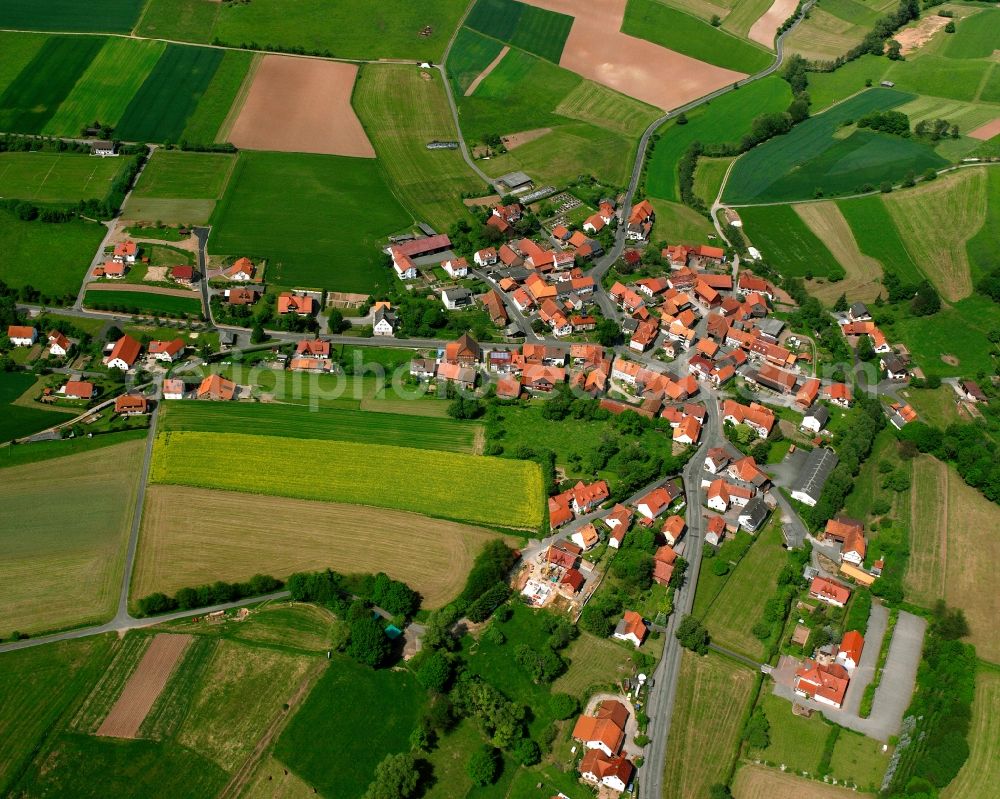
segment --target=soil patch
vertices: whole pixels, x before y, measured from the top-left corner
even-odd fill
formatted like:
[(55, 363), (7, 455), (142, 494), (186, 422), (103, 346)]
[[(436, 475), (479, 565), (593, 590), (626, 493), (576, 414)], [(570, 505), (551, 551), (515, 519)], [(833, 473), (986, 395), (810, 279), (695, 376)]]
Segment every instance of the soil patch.
[(1000, 117), (992, 121), (980, 126), (965, 135), (975, 139), (985, 141), (1000, 135)]
[(466, 207), (482, 207), (491, 206), (499, 202), (502, 196), (496, 194), (486, 196), (477, 198), (467, 198), (462, 201)]
[(149, 266), (143, 280), (150, 282), (162, 282), (166, 280), (169, 268), (164, 266)]
[(472, 96), (478, 87), (499, 64), (510, 50), (510, 46), (504, 46), (495, 58), (470, 84), (466, 90), (464, 96)]
[(707, 64), (647, 41), (620, 33), (627, 0), (611, 0), (597, 5), (588, 0), (525, 0), (531, 5), (575, 17), (560, 60), (560, 65), (600, 84), (664, 110), (670, 110), (744, 78), (745, 74)]
[(770, 8), (753, 24), (748, 33), (748, 38), (753, 41), (773, 50), (777, 30), (791, 15), (797, 7), (797, 0), (774, 0)]
[(98, 736), (125, 738), (135, 738), (141, 725), (152, 706), (164, 688), (169, 677), (193, 637), (188, 635), (159, 634), (154, 638), (135, 671), (126, 684), (120, 696), (97, 731)]
[(733, 796), (737, 799), (804, 799), (846, 799), (850, 797), (865, 796), (845, 787), (839, 787), (758, 765), (744, 765), (737, 773), (733, 786)]
[(950, 19), (934, 15), (921, 19), (918, 24), (898, 32), (893, 38), (901, 44), (900, 52), (904, 56), (913, 52), (926, 44), (937, 32), (945, 27)]
[(508, 151), (512, 150), (522, 145), (535, 140), (551, 132), (551, 128), (547, 127), (505, 135), (501, 137), (504, 144)]
[(229, 140), (239, 148), (288, 152), (298, 152), (374, 158), (376, 154), (351, 104), (351, 98), (358, 68), (354, 64), (280, 55), (266, 55), (255, 74), (245, 102), (230, 132)]
[(960, 362), (958, 358), (952, 355), (946, 354), (942, 354), (940, 357), (943, 362), (950, 366), (956, 367), (959, 366)]
[(836, 203), (829, 202), (797, 204), (792, 207), (810, 229), (823, 243), (846, 272), (846, 279), (836, 282), (810, 283), (810, 291), (818, 296), (821, 301), (831, 304), (843, 293), (850, 299), (871, 302), (879, 295), (881, 288), (882, 266), (879, 261), (861, 253), (850, 227)]

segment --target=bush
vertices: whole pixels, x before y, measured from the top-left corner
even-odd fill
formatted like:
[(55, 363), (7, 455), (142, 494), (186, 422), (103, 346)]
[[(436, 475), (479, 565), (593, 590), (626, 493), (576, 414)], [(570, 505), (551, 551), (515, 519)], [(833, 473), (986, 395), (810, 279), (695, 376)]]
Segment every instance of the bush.
[(705, 654), (708, 650), (709, 638), (708, 631), (700, 621), (692, 616), (688, 615), (683, 618), (675, 634), (682, 646), (699, 654)]
[(541, 759), (541, 751), (539, 745), (533, 740), (529, 738), (523, 738), (514, 748), (513, 753), (516, 759), (524, 766), (530, 766), (539, 763)]
[(712, 572), (717, 576), (724, 576), (728, 574), (731, 568), (729, 563), (721, 559), (714, 559), (712, 566)]
[(494, 747), (485, 746), (472, 754), (467, 764), (467, 773), (475, 786), (482, 787), (493, 784), (499, 776), (499, 770), (500, 762), (498, 752)]
[(762, 708), (758, 707), (753, 713), (747, 723), (744, 734), (744, 738), (751, 747), (760, 750), (766, 749), (770, 743), (770, 724)]
[(511, 590), (505, 582), (498, 582), (471, 604), (467, 610), (466, 615), (473, 623), (480, 623), (487, 620), (499, 606), (509, 599)]
[(451, 677), (452, 671), (451, 663), (446, 655), (440, 651), (434, 651), (421, 664), (417, 672), (418, 681), (427, 689), (438, 693), (443, 693)]
[(505, 582), (508, 574), (515, 561), (514, 552), (500, 538), (488, 542), (476, 558), (467, 578), (465, 586), (461, 595), (461, 599), (467, 602), (473, 602), (493, 587), (499, 582)]
[(577, 699), (569, 694), (561, 693), (552, 693), (549, 699), (550, 710), (558, 720), (564, 720), (569, 718), (579, 711), (579, 704)]

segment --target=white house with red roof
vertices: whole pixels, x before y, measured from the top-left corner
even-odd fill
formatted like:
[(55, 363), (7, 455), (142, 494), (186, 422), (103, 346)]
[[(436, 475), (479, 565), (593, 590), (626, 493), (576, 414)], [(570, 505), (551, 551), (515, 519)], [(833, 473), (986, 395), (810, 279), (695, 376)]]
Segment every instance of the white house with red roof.
[(12, 325), (8, 327), (7, 335), (12, 345), (16, 347), (28, 347), (34, 345), (39, 337), (36, 328), (29, 326), (24, 326)]
[(108, 357), (106, 364), (109, 368), (117, 368), (125, 371), (130, 370), (138, 358), (141, 351), (141, 343), (128, 335), (124, 335), (114, 345)]
[(151, 341), (146, 351), (158, 361), (170, 363), (174, 362), (184, 355), (185, 347), (185, 342), (179, 337), (169, 341)]
[(844, 607), (847, 603), (850, 597), (851, 593), (850, 589), (832, 580), (822, 577), (816, 576), (811, 582), (809, 596), (827, 604), (837, 607)]
[(66, 357), (73, 345), (71, 341), (60, 331), (55, 330), (48, 333), (49, 352), (50, 356), (57, 357)]
[(474, 262), (477, 266), (484, 267), (495, 265), (498, 260), (497, 250), (491, 246), (480, 250), (475, 253), (473, 258)]
[(637, 510), (645, 519), (652, 521), (666, 511), (670, 505), (679, 494), (675, 485), (669, 484), (655, 488), (639, 500), (637, 504)]
[(836, 662), (845, 667), (849, 672), (853, 672), (860, 661), (862, 652), (864, 647), (864, 639), (860, 632), (853, 630), (845, 633), (838, 649), (836, 657)]
[(618, 623), (612, 636), (613, 638), (633, 643), (637, 649), (642, 644), (648, 632), (648, 629), (641, 615), (635, 611), (625, 610), (622, 620)]
[(253, 280), (256, 268), (250, 259), (245, 257), (241, 257), (235, 261), (233, 265), (226, 270), (224, 274), (229, 280), (239, 282), (248, 282)]
[(623, 756), (608, 757), (604, 752), (596, 749), (590, 749), (584, 756), (580, 764), (580, 774), (582, 779), (595, 785), (601, 785), (620, 793), (625, 791), (634, 773), (634, 766), (628, 759)]
[(468, 264), (465, 258), (459, 257), (446, 260), (443, 262), (442, 267), (449, 276), (454, 279), (464, 278), (468, 276)]
[(138, 248), (136, 242), (129, 240), (115, 244), (113, 255), (113, 260), (120, 263), (134, 264), (137, 258)]
[(795, 673), (794, 691), (798, 695), (838, 709), (842, 706), (849, 683), (849, 675), (845, 667), (837, 663), (823, 664), (808, 658)]

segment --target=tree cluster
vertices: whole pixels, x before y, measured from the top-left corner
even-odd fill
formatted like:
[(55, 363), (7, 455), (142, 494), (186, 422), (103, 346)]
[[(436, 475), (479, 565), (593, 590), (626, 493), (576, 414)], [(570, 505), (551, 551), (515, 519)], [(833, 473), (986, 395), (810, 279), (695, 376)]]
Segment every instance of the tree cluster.
[(247, 582), (229, 583), (222, 581), (195, 587), (180, 588), (172, 597), (160, 592), (155, 592), (140, 599), (138, 603), (140, 614), (144, 616), (156, 615), (180, 609), (185, 610), (232, 602), (240, 599), (267, 594), (281, 589), (283, 583), (274, 577), (257, 574)]
[(857, 128), (864, 128), (900, 136), (908, 137), (910, 133), (910, 124), (909, 117), (903, 112), (890, 110), (886, 111), (874, 111), (864, 115), (857, 121)]
[(675, 636), (682, 646), (701, 655), (707, 654), (710, 638), (707, 629), (702, 622), (693, 616), (688, 615), (683, 617), (676, 631)]
[(991, 501), (1000, 504), (1000, 449), (990, 436), (984, 434), (979, 423), (953, 423), (943, 432), (919, 420), (910, 423), (897, 433), (898, 438), (915, 446), (918, 451), (931, 454), (943, 461), (954, 464), (959, 474), (968, 485), (978, 489)]

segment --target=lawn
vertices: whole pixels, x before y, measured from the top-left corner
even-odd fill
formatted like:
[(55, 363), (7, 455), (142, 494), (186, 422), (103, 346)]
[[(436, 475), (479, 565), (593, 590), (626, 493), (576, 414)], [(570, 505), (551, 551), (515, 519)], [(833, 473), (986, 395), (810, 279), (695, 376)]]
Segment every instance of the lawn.
[[(250, 618), (235, 629), (227, 632), (235, 639), (248, 643), (266, 645), (315, 653), (325, 653), (331, 646), (332, 630), (345, 624), (336, 619), (328, 609), (318, 605), (290, 602), (283, 604), (269, 604), (256, 609)], [(195, 622), (192, 627), (199, 626)]]
[[(64, 298), (75, 298), (82, 279), (106, 231), (101, 224), (76, 220), (59, 224), (47, 224), (36, 221), (26, 222), (19, 220), (10, 212), (0, 209), (0, 280), (15, 288), (31, 285), (56, 305)], [(47, 255), (39, 261), (39, 252), (43, 252)]]
[[(160, 590), (171, 594), (181, 587), (210, 583), (217, 579), (242, 582), (261, 572), (284, 578), (293, 572), (333, 568), (343, 572), (383, 571), (420, 592), (424, 608), (440, 607), (453, 599), (462, 589), (469, 568), (486, 541), (496, 537), (492, 531), (403, 511), (183, 487), (149, 486), (131, 594), (134, 600)], [(225, 507), (240, 508), (238, 514), (227, 511)]]
[(381, 670), (374, 671), (341, 655), (337, 654), (279, 738), (273, 754), (310, 785), (327, 795), (345, 799), (360, 799), (371, 781), (376, 765), (388, 754), (410, 751), (409, 737), (425, 699), (425, 693), (411, 674), (405, 671)]
[[(223, 125), (231, 111), (235, 100), (242, 90), (255, 62), (261, 56), (229, 49), (225, 54), (214, 75), (204, 92), (181, 135), (181, 141), (203, 144), (211, 143), (217, 141)], [(196, 1), (204, 5), (203, 0)]]
[[(518, 528), (536, 528), (542, 521), (541, 472), (537, 463), (371, 444), (290, 439), (255, 435), (175, 432), (158, 434), (150, 477), (154, 482), (241, 491), (247, 493), (387, 507), (461, 520)], [(496, 485), (508, 486), (501, 495), (495, 491)]]
[(921, 270), (908, 251), (880, 195), (838, 201), (837, 206), (849, 225), (859, 248), (862, 253), (879, 261), (884, 271), (896, 274), (905, 283), (916, 284), (924, 279)]
[(341, 291), (370, 292), (395, 280), (384, 264), (379, 249), (388, 235), (407, 227), (412, 220), (389, 189), (377, 160), (330, 156), (253, 152), (242, 152), (224, 195), (213, 216), (212, 254), (243, 256), (268, 260), (269, 281), (282, 286), (310, 287)]
[(0, 749), (0, 790), (5, 796), (14, 793), (12, 783), (35, 755), (52, 728), (68, 709), (97, 679), (109, 660), (113, 636), (101, 636), (5, 653), (0, 660), (0, 728), (6, 745)]
[(210, 3), (203, 0), (148, 0), (136, 27), (136, 33), (144, 37), (206, 43), (210, 41), (213, 27), (222, 7), (222, 3)]
[(855, 783), (863, 790), (875, 792), (880, 789), (889, 761), (891, 752), (882, 753), (882, 744), (878, 741), (851, 730), (843, 729), (840, 733), (834, 748), (831, 764), (831, 773), (842, 782)]
[(136, 22), (145, 0), (102, 0), (99, 14), (86, 4), (82, 4), (76, 0), (6, 0), (0, 7), (0, 27), (24, 30), (55, 30), (71, 32), (91, 32), (104, 31), (114, 33), (129, 33)]
[[(989, 168), (986, 172), (987, 178), (987, 206), (984, 224), (977, 234), (968, 240), (966, 247), (973, 279), (976, 281), (1000, 266), (1000, 171)], [(1000, 145), (1000, 135), (994, 139)]]
[(733, 783), (732, 792), (735, 799), (809, 799), (855, 799), (859, 796), (867, 796), (849, 788), (824, 783), (820, 781), (787, 773), (761, 765), (746, 764), (739, 768)]
[(21, 133), (41, 133), (49, 121), (104, 45), (105, 39), (99, 37), (79, 36), (54, 36), (49, 38), (7, 87), (0, 97), (0, 131)]
[(699, 158), (696, 168), (694, 187), (695, 195), (701, 199), (710, 207), (718, 195), (727, 171), (735, 158)]
[[(435, 70), (425, 74), (409, 65), (368, 64), (362, 66), (353, 95), (353, 105), (399, 198), (415, 218), (425, 221), (439, 230), (447, 230), (458, 218), (468, 218), (468, 211), (461, 201), (462, 195), (485, 190), (485, 184), (469, 169), (458, 150), (427, 150), (426, 143), (436, 140), (454, 141), (456, 135), (442, 79)], [(423, 74), (431, 75), (429, 80), (422, 78)]]
[[(119, 597), (124, 544), (132, 519), (134, 494), (144, 445), (137, 440), (77, 454), (56, 460), (16, 466), (5, 469), (0, 489), (0, 571), (5, 587), (0, 603), (0, 630), (7, 632), (14, 629), (32, 633), (103, 621), (113, 615)], [(53, 484), (59, 486), (59, 502), (51, 502)]]
[(726, 780), (737, 751), (742, 731), (743, 716), (752, 698), (755, 677), (752, 670), (715, 654), (701, 656), (683, 650), (670, 736), (668, 736), (664, 775), (664, 799), (685, 799), (696, 796), (706, 796), (711, 785)]
[(976, 675), (976, 692), (972, 707), (973, 717), (969, 738), (970, 756), (955, 778), (942, 793), (943, 799), (989, 799), (993, 794), (1000, 776), (1000, 716), (995, 712), (1000, 702), (1000, 670), (980, 666)]
[(226, 772), (233, 773), (245, 762), (272, 722), (282, 714), (282, 705), (290, 701), (313, 664), (318, 662), (314, 656), (297, 654), (264, 647), (253, 647), (230, 640), (222, 640), (216, 648), (201, 680), (199, 688), (177, 737), (178, 742), (212, 760)]
[(84, 305), (92, 308), (122, 312), (180, 317), (200, 317), (202, 312), (201, 300), (196, 295), (184, 296), (124, 290), (89, 290), (84, 297)]
[(900, 90), (970, 102), (975, 99), (979, 88), (992, 65), (988, 61), (951, 59), (929, 54), (925, 54), (920, 57), (894, 63), (885, 74), (883, 78), (893, 81)]
[(710, 220), (687, 206), (678, 203), (652, 198), (650, 200), (656, 214), (655, 233), (657, 240), (664, 240), (671, 244), (683, 243), (694, 245), (709, 242), (709, 237), (715, 235), (715, 229)]
[[(702, 619), (732, 575), (732, 571), (725, 575), (716, 575), (711, 567), (711, 559), (704, 556), (710, 548), (705, 548), (696, 589), (695, 599), (691, 614)], [(741, 530), (720, 545), (715, 557), (730, 564), (733, 569), (750, 549), (755, 539), (750, 534)]]
[[(186, 402), (173, 402), (168, 404), (160, 421), (161, 429), (166, 432), (181, 430), (224, 433), (239, 433), (251, 430), (258, 435), (345, 441), (471, 453), (478, 425), (449, 419), (390, 413), (372, 413), (335, 407), (314, 410), (304, 406), (279, 404)], [(278, 373), (279, 377), (298, 376), (298, 373)]]
[(921, 420), (942, 430), (946, 429), (951, 423), (967, 421), (967, 416), (959, 414), (957, 407), (957, 397), (951, 386), (946, 384), (935, 389), (917, 388), (909, 388), (904, 393), (907, 401), (918, 414)]
[(716, 598), (708, 608), (703, 620), (713, 640), (720, 645), (755, 659), (764, 657), (764, 645), (750, 630), (763, 616), (764, 605), (772, 596), (778, 575), (787, 561), (785, 550), (781, 546), (781, 533), (780, 520), (775, 519), (761, 532), (747, 554), (735, 569)]
[(892, 89), (879, 88), (869, 90), (795, 126), (790, 133), (771, 139), (748, 152), (736, 162), (724, 189), (726, 203), (779, 202), (856, 193), (879, 186), (884, 181), (897, 182), (910, 172), (919, 174), (929, 167), (939, 167), (948, 163), (928, 145), (914, 139), (899, 137), (864, 129), (855, 129), (844, 139), (835, 135), (843, 124), (870, 112), (890, 109), (913, 99), (913, 95)]
[(957, 59), (988, 58), (995, 52), (997, 43), (1000, 39), (1000, 13), (994, 10), (984, 9), (973, 16), (958, 22), (956, 33), (948, 38), (944, 53), (948, 58)]
[(750, 74), (763, 70), (773, 62), (774, 55), (758, 45), (715, 27), (698, 18), (654, 0), (628, 0), (622, 27), (623, 33), (650, 41), (666, 48), (714, 65), (739, 72)]
[(983, 536), (983, 531), (995, 528), (996, 506), (963, 481), (953, 469), (925, 455), (914, 459), (911, 498), (911, 555), (905, 582), (908, 594), (914, 601), (929, 604), (941, 597), (951, 606), (960, 608), (965, 612), (971, 631), (968, 642), (974, 644), (980, 657), (993, 662), (1000, 662), (1000, 641), (994, 633), (994, 622), (1000, 612), (1000, 593), (980, 590), (992, 579), (993, 564), (1000, 555), (1000, 539), (995, 535)]
[(12, 404), (35, 384), (37, 378), (30, 374), (15, 372), (1, 372), (0, 377), (0, 406), (4, 409), (0, 421), (0, 442), (5, 442), (43, 430), (67, 418), (54, 417), (53, 413), (45, 409)]
[(749, 749), (748, 756), (752, 759), (760, 759), (783, 765), (796, 772), (816, 773), (819, 765), (825, 743), (833, 727), (819, 712), (809, 718), (793, 715), (791, 702), (772, 694), (769, 686), (765, 686), (757, 708), (762, 708), (770, 724), (770, 742), (768, 747), (762, 750)]
[(695, 141), (705, 144), (735, 141), (749, 128), (753, 119), (760, 114), (783, 111), (792, 100), (789, 84), (776, 75), (753, 83), (703, 105), (686, 115), (687, 122), (680, 126), (676, 120), (669, 122), (658, 131), (646, 166), (645, 193), (665, 200), (679, 201), (677, 166), (682, 156)]
[(573, 17), (536, 7), (512, 0), (477, 0), (465, 21), (466, 25), (472, 29), (537, 55), (554, 63), (559, 63), (563, 48), (573, 22)]
[[(985, 296), (975, 293), (930, 317), (908, 317), (897, 322), (894, 331), (905, 342), (918, 365), (926, 375), (934, 374), (942, 377), (965, 376), (983, 371), (990, 373), (994, 366), (990, 354), (994, 347), (987, 337), (989, 331), (1000, 326), (1000, 308)], [(948, 355), (957, 359), (958, 364), (944, 363), (941, 355)]]
[[(987, 168), (961, 170), (910, 190), (895, 193), (884, 198), (885, 204), (913, 261), (925, 265), (925, 271), (945, 300), (958, 301), (972, 292), (972, 279), (966, 244), (980, 231), (985, 221), (989, 195), (987, 188)], [(919, 220), (934, 218), (938, 222), (930, 229)]]
[(217, 794), (227, 783), (229, 777), (207, 757), (172, 742), (105, 738), (71, 733), (61, 733), (50, 744), (51, 748), (43, 762), (35, 761), (19, 783), (19, 789), (26, 796), (71, 796), (77, 799), (104, 799), (109, 796), (169, 797), (173, 799), (200, 799)]
[(660, 110), (596, 83), (585, 80), (578, 84), (554, 109), (555, 114), (588, 123), (625, 136), (634, 137), (644, 130), (656, 119), (663, 115)]
[(847, 63), (832, 72), (810, 73), (808, 81), (808, 89), (812, 102), (811, 111), (817, 113), (854, 94), (865, 90), (868, 81), (876, 85), (880, 82), (891, 64), (887, 59), (872, 55), (866, 55)]
[(631, 673), (631, 658), (629, 650), (617, 642), (609, 639), (600, 639), (587, 632), (583, 631), (577, 639), (563, 652), (563, 656), (570, 662), (569, 668), (552, 685), (553, 692), (570, 694), (582, 700), (589, 695), (595, 687), (609, 684)]
[(744, 235), (760, 250), (763, 255), (781, 274), (791, 277), (824, 277), (834, 272), (840, 272), (841, 267), (829, 251), (795, 211), (793, 207), (786, 205), (744, 207), (739, 210), (744, 224)]
[(167, 47), (163, 42), (139, 41), (116, 37), (107, 39), (78, 81), (44, 128), (45, 134), (77, 137), (96, 121), (114, 127), (118, 124), (133, 97), (155, 66)]
[(44, 152), (0, 152), (0, 198), (13, 198), (33, 201), (39, 203), (75, 203), (80, 200), (90, 199), (103, 200), (109, 192), (112, 184), (122, 168), (122, 162), (116, 159), (96, 158), (84, 154)]
[(168, 142), (177, 142), (182, 136), (188, 120), (211, 82), (223, 58), (223, 51), (219, 49), (168, 44), (166, 49), (125, 110), (116, 128), (116, 136), (128, 140)]
[(255, 48), (276, 49), (302, 48), (329, 56), (352, 59), (394, 59), (439, 61), (449, 38), (467, 5), (465, 0), (437, 0), (432, 3), (414, 3), (403, 0), (385, 0), (373, 5), (315, 0), (298, 0), (293, 4), (280, 0), (254, 0), (253, 3), (224, 3), (212, 31), (213, 37), (228, 45), (237, 46), (246, 43)]

